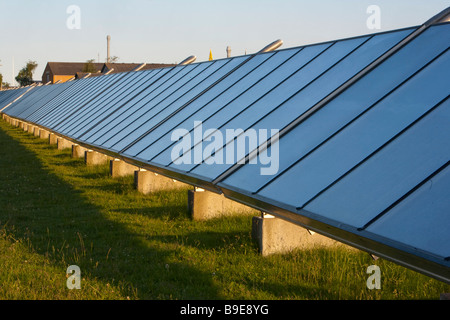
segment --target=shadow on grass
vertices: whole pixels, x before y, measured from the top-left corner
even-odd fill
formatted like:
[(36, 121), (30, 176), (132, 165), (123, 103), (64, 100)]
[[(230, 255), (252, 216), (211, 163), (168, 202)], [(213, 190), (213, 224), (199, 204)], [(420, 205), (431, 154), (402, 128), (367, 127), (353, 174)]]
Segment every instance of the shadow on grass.
[[(154, 248), (142, 242), (141, 238), (131, 232), (120, 223), (106, 219), (100, 208), (90, 202), (71, 186), (52, 172), (40, 161), (35, 152), (44, 154), (50, 158), (49, 163), (68, 162), (76, 166), (75, 161), (67, 160), (67, 154), (62, 155), (54, 148), (49, 148), (45, 141), (24, 133), (19, 129), (8, 127), (3, 121), (0, 125), (0, 228), (8, 228), (15, 238), (25, 240), (33, 251), (49, 258), (52, 263), (65, 274), (68, 264), (76, 264), (81, 268), (84, 277), (92, 277), (109, 284), (123, 283), (125, 288), (124, 296), (133, 296), (140, 299), (220, 299), (219, 293), (212, 282), (210, 274), (206, 274), (185, 263), (170, 263), (170, 267), (167, 259), (172, 254), (171, 249), (165, 249), (161, 246)], [(166, 208), (154, 208), (147, 213), (158, 215), (158, 211), (167, 210)], [(91, 178), (95, 178), (98, 174), (93, 172)], [(32, 144), (29, 150), (24, 146)], [(181, 208), (171, 208), (173, 212)]]
[(135, 208), (131, 209), (127, 208), (123, 208), (113, 209), (114, 212), (126, 214), (132, 216), (138, 216), (147, 217), (155, 219), (174, 220), (179, 219), (183, 219), (190, 218), (186, 207), (177, 205), (166, 205), (164, 206), (156, 206)]

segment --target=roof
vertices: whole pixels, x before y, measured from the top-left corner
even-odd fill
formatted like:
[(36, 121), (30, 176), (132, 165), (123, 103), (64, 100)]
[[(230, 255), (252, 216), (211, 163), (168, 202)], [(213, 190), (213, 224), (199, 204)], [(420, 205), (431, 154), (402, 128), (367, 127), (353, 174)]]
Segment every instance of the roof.
[[(101, 69), (101, 73), (105, 73), (113, 69), (114, 69), (111, 73), (127, 72), (135, 69), (142, 65), (144, 63), (104, 63)], [(175, 64), (171, 64), (151, 63), (146, 63), (140, 70), (158, 69), (161, 68), (175, 66)]]
[[(53, 73), (53, 74), (60, 75), (74, 75), (78, 72), (81, 72), (86, 62), (48, 62), (47, 66), (50, 68)], [(95, 65), (96, 70), (100, 71), (103, 67), (103, 63), (93, 63), (94, 67)]]
[(100, 72), (95, 73), (83, 72), (76, 72), (74, 76), (75, 76), (75, 79), (81, 79), (87, 76), (88, 74), (89, 76), (90, 77), (101, 76), (105, 74)]

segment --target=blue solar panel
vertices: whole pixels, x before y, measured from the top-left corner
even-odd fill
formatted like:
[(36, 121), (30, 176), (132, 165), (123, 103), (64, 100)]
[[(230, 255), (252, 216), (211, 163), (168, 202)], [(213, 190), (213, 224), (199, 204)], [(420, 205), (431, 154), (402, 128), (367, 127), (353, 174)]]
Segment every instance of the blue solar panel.
[(14, 106), (14, 113), (16, 117), (20, 117), (26, 119), (30, 119), (35, 112), (45, 106), (51, 101), (55, 98), (59, 96), (62, 92), (68, 89), (73, 83), (69, 82), (67, 83), (57, 84), (50, 86), (36, 87), (38, 88), (33, 89), (33, 94), (19, 100), (17, 105)]
[(182, 105), (204, 86), (208, 82), (204, 80), (222, 74), (234, 66), (236, 62), (227, 64), (228, 61), (219, 61), (199, 64), (198, 67), (190, 72), (162, 94), (152, 99), (147, 99), (137, 105), (129, 106), (124, 113), (128, 116), (123, 120), (124, 115), (116, 116), (115, 120), (120, 122), (119, 126), (114, 130), (104, 135), (98, 142), (107, 147), (119, 150), (121, 145), (127, 145), (137, 139), (143, 134), (168, 117), (173, 112), (182, 107)]
[(427, 181), (416, 190), (385, 213), (369, 226), (366, 230), (372, 233), (416, 248), (423, 251), (430, 252), (435, 255), (444, 258), (450, 257), (450, 250), (448, 244), (450, 240), (450, 231), (449, 233), (450, 217), (448, 211), (450, 204), (449, 192), (450, 188), (450, 168), (447, 163), (444, 169)]
[[(383, 63), (325, 106), (314, 113), (312, 115), (282, 137), (278, 145), (279, 149), (279, 174), (283, 172), (307, 155), (354, 119), (374, 106), (388, 95), (396, 88), (428, 64), (446, 49), (450, 40), (449, 25), (431, 28), (409, 43)], [(221, 183), (228, 188), (238, 188), (242, 191), (253, 193), (257, 192), (279, 176), (279, 175), (260, 175), (261, 165), (257, 164), (242, 167), (234, 174), (226, 178)], [(252, 175), (252, 179), (245, 178)], [(272, 153), (270, 147), (268, 153)], [(402, 62), (408, 60), (407, 64)], [(428, 46), (427, 43), (434, 43)]]
[[(447, 52), (419, 73), (342, 130), (289, 169), (283, 173), (283, 176), (278, 178), (259, 192), (264, 197), (274, 197), (278, 200), (295, 207), (303, 207), (308, 200), (349, 170), (396, 135), (448, 95), (448, 86), (445, 81), (447, 75), (446, 68), (450, 68), (450, 53)], [(302, 177), (299, 180), (293, 177)]]
[(362, 227), (411, 189), (437, 170), (450, 159), (450, 148), (442, 148), (450, 139), (450, 100), (440, 105), (386, 146), (377, 152), (330, 187), (306, 205), (305, 209), (331, 219), (357, 227)]
[[(170, 118), (170, 120), (163, 123), (156, 128), (145, 137), (131, 147), (126, 150), (124, 154), (134, 155), (153, 142), (159, 146), (151, 146), (157, 148), (164, 148), (168, 141), (159, 138), (164, 134), (173, 130), (186, 120), (186, 118), (193, 115), (201, 119), (205, 114), (198, 114), (201, 110), (199, 106), (202, 106), (217, 98), (225, 91), (234, 85), (236, 81), (238, 81), (250, 73), (265, 61), (271, 57), (274, 53), (272, 53), (257, 55), (237, 69), (217, 84), (204, 93), (199, 98), (195, 99), (195, 103), (190, 103), (174, 114)], [(127, 144), (117, 146), (118, 151), (128, 146)], [(213, 110), (209, 110), (208, 111), (213, 112)]]
[(15, 101), (21, 97), (26, 94), (31, 90), (34, 88), (29, 87), (25, 87), (23, 88), (16, 89), (12, 89), (1, 91), (0, 92), (0, 112), (4, 110), (8, 107)]
[(237, 58), (229, 60), (222, 60), (204, 63), (205, 68), (196, 76), (194, 76), (177, 90), (158, 104), (152, 104), (148, 105), (146, 97), (152, 90), (147, 90), (126, 103), (116, 112), (106, 118), (98, 125), (96, 129), (82, 135), (80, 139), (96, 144), (101, 145), (108, 143), (115, 143), (125, 139), (130, 143), (136, 139), (142, 134), (162, 121), (180, 108), (196, 96), (242, 61), (242, 59)]
[(141, 87), (143, 85), (157, 75), (159, 70), (153, 70), (150, 72), (136, 72), (128, 74), (120, 79), (103, 92), (95, 97), (95, 99), (86, 104), (83, 108), (78, 111), (76, 117), (71, 117), (66, 121), (61, 122), (54, 128), (69, 136), (77, 137), (79, 132), (83, 132), (94, 126), (98, 119), (105, 116), (105, 113), (109, 113), (113, 111), (117, 104), (121, 103), (121, 101), (137, 94)]
[[(281, 130), (291, 122), (308, 110), (347, 80), (409, 34), (413, 30), (404, 30), (399, 32), (384, 34), (370, 38), (358, 38), (336, 43), (325, 51), (299, 72), (298, 77), (292, 77), (286, 83), (287, 92), (284, 85), (278, 87), (245, 112), (223, 126), (222, 131), (231, 128), (240, 128), (246, 130), (251, 128), (256, 131), (277, 129)], [(213, 180), (233, 164), (227, 164), (220, 166), (202, 165), (190, 168), (194, 174)], [(237, 143), (233, 143), (233, 154), (237, 154)], [(230, 152), (228, 144), (222, 151), (226, 154)]]
[(76, 116), (82, 107), (93, 99), (99, 94), (100, 94), (115, 82), (125, 75), (118, 73), (117, 74), (107, 75), (85, 79), (81, 79), (80, 82), (85, 82), (90, 84), (85, 86), (82, 90), (78, 91), (63, 103), (54, 108), (51, 113), (46, 114), (37, 121), (45, 126), (53, 128), (65, 119), (71, 116)]

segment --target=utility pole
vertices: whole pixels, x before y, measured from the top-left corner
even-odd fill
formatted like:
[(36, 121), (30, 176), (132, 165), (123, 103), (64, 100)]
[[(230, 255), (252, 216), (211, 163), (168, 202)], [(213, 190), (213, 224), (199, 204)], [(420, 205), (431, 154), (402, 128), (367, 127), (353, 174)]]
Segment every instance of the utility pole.
[(14, 88), (15, 84), (14, 69), (14, 55), (12, 58), (12, 85)]

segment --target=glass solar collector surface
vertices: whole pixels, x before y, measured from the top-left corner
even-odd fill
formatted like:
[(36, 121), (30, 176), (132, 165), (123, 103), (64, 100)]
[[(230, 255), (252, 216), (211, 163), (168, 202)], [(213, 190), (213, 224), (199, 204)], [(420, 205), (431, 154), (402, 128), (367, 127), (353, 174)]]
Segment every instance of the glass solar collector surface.
[(92, 81), (90, 85), (80, 92), (76, 92), (71, 96), (69, 100), (65, 101), (64, 104), (60, 105), (56, 108), (51, 113), (39, 120), (41, 122), (46, 126), (53, 128), (57, 126), (61, 122), (72, 117), (76, 117), (76, 114), (88, 103), (94, 99), (105, 90), (106, 90), (113, 84), (126, 74), (118, 73), (116, 74), (106, 75), (92, 78)]
[[(191, 70), (192, 66), (189, 68), (184, 68), (187, 66), (178, 66), (176, 67), (163, 69), (157, 74), (151, 78), (149, 82), (144, 84), (144, 88), (141, 90), (130, 99), (124, 101), (115, 108), (113, 112), (107, 113), (105, 116), (98, 120), (94, 127), (84, 132), (77, 133), (80, 140), (85, 141), (89, 137), (94, 135), (110, 124), (114, 117), (118, 118), (120, 122), (118, 122), (107, 131), (102, 133), (117, 134), (117, 125), (124, 121), (127, 121), (128, 118), (122, 116), (125, 108), (126, 110), (130, 106), (145, 105), (146, 101), (151, 100), (163, 92), (165, 88), (187, 72)], [(90, 144), (94, 142), (89, 139)]]
[[(132, 141), (136, 140), (140, 135), (153, 127), (163, 120), (168, 118), (170, 114), (182, 106), (186, 99), (191, 99), (203, 89), (206, 83), (205, 79), (214, 80), (212, 75), (218, 76), (222, 73), (217, 71), (226, 64), (233, 65), (230, 61), (222, 60), (217, 61), (203, 63), (197, 68), (191, 72), (168, 90), (169, 93), (159, 98), (133, 105), (129, 105), (118, 115), (114, 114), (112, 121), (104, 126), (101, 130), (105, 134), (100, 137), (101, 133), (95, 133), (100, 138), (94, 141), (99, 144), (104, 145), (108, 148), (123, 140)], [(108, 129), (113, 128), (114, 130)]]
[[(121, 125), (123, 122), (128, 120), (128, 116), (123, 116), (124, 110), (126, 110), (129, 105), (142, 105), (142, 101), (155, 90), (159, 86), (168, 80), (166, 79), (173, 77), (173, 72), (173, 68), (167, 68), (155, 72), (158, 73), (148, 74), (152, 76), (146, 80), (141, 84), (139, 89), (127, 98), (122, 100), (112, 111), (107, 113), (102, 117), (97, 120), (96, 124), (86, 131), (79, 133), (79, 139), (90, 143), (95, 144), (95, 139), (90, 139), (90, 137), (95, 136), (100, 138), (107, 134), (111, 134), (115, 135), (117, 132), (117, 125)], [(165, 75), (170, 70), (172, 74), (167, 77)], [(117, 121), (113, 124), (111, 123), (115, 120)]]
[(318, 148), (298, 162), (283, 174), (259, 192), (262, 196), (276, 197), (277, 200), (295, 207), (303, 207), (306, 202), (386, 142), (392, 138), (434, 106), (450, 94), (446, 80), (447, 74), (446, 70), (450, 70), (450, 54), (447, 52), (399, 88)]
[[(279, 174), (272, 176), (260, 175), (260, 164), (242, 166), (234, 173), (218, 184), (225, 188), (229, 188), (252, 194), (257, 192), (279, 177), (287, 170), (349, 123), (372, 107), (397, 87), (433, 60), (447, 48), (450, 40), (450, 25), (442, 28), (431, 28), (409, 43), (375, 69), (370, 72), (322, 108), (317, 111), (304, 121), (282, 137), (279, 144)], [(271, 154), (271, 148), (263, 152)], [(249, 175), (253, 179), (247, 179)]]
[(14, 100), (13, 98), (16, 94), (18, 95), (20, 91), (18, 92), (13, 92), (13, 90), (6, 90), (4, 91), (0, 91), (0, 109), (1, 109), (6, 105)]
[[(21, 88), (12, 90), (8, 90), (0, 91), (0, 110), (4, 110), (2, 112), (6, 114), (10, 114), (11, 113), (13, 109), (11, 104), (12, 104), (16, 105), (18, 101), (14, 102), (17, 98), (18, 100), (19, 101), (29, 95), (34, 88), (24, 87), (26, 88)], [(8, 106), (7, 108), (5, 107)]]
[[(8, 109), (19, 100), (22, 98), (26, 97), (33, 89), (34, 88), (24, 88), (22, 89), (10, 90), (9, 89), (7, 94), (6, 92), (8, 91), (2, 91), (4, 92), (2, 95), (0, 91), (0, 112), (7, 114), (8, 114)], [(12, 92), (10, 91), (15, 91), (17, 92)]]
[(20, 92), (21, 92), (25, 89), (23, 88), (17, 91), (9, 90), (0, 91), (0, 107), (2, 107), (2, 105), (6, 103), (6, 104), (14, 100), (13, 98), (16, 94), (18, 96)]
[[(59, 95), (70, 87), (73, 83), (69, 82), (65, 83), (57, 84), (50, 86), (39, 87), (37, 88), (40, 92), (41, 97), (37, 99), (36, 98), (32, 100), (23, 101), (22, 106), (22, 111), (15, 115), (23, 119), (30, 119), (36, 110), (38, 110), (49, 103)], [(52, 90), (46, 90), (51, 89)]]
[[(268, 72), (267, 75), (261, 78), (235, 98), (227, 103), (222, 105), (220, 101), (217, 102), (217, 111), (210, 116), (202, 120), (201, 126), (203, 132), (210, 130), (214, 131), (217, 129), (224, 131), (224, 123), (225, 124), (261, 99), (271, 91), (273, 87), (279, 85), (295, 74), (299, 70), (315, 57), (328, 48), (332, 44), (328, 44), (313, 46), (306, 48), (287, 50), (280, 55), (276, 55), (277, 61), (271, 60), (266, 61), (271, 64), (271, 71)], [(187, 171), (191, 165), (185, 164), (179, 164), (176, 169)], [(188, 128), (191, 135), (199, 126), (195, 127), (192, 125), (193, 128)], [(252, 112), (258, 112), (258, 109), (262, 109), (263, 105), (259, 106)], [(172, 148), (175, 142), (172, 142), (167, 148)], [(167, 165), (173, 160), (177, 161), (171, 157)], [(187, 153), (187, 157), (191, 157), (191, 153)], [(204, 140), (209, 138), (205, 135)]]
[[(267, 95), (252, 109), (247, 110), (231, 121), (222, 129), (235, 128), (251, 129), (258, 131), (265, 130), (269, 132), (273, 129), (281, 130), (295, 119), (300, 116), (358, 72), (409, 34), (412, 30), (404, 30), (397, 33), (390, 33), (372, 37), (364, 37), (337, 42), (313, 60), (304, 68), (300, 70), (299, 76), (290, 78), (288, 82), (278, 87)], [(220, 176), (225, 170), (231, 167), (234, 163), (214, 166), (208, 165), (200, 165), (190, 168), (192, 173), (198, 176), (213, 180)], [(223, 153), (237, 154), (237, 144), (234, 139), (223, 148)], [(230, 146), (235, 150), (229, 151)]]
[(142, 115), (142, 121), (137, 122), (142, 125), (137, 126), (133, 124), (129, 127), (124, 127), (125, 130), (131, 130), (131, 135), (126, 132), (121, 132), (120, 139), (113, 139), (106, 144), (114, 144), (114, 147), (122, 151), (131, 147), (136, 143), (144, 136), (153, 131), (163, 124), (173, 121), (173, 116), (182, 111), (193, 101), (195, 101), (202, 97), (203, 93), (207, 92), (214, 87), (216, 83), (222, 81), (230, 73), (249, 59), (248, 57), (237, 57), (229, 60), (224, 60), (216, 61), (212, 67), (207, 69), (206, 73), (202, 73), (179, 92), (176, 92), (173, 102), (165, 101)]
[(50, 112), (63, 101), (67, 100), (72, 96), (73, 92), (76, 92), (77, 88), (81, 88), (85, 85), (80, 81), (68, 81), (68, 82), (56, 84), (50, 86), (61, 86), (67, 88), (43, 105), (37, 108), (33, 107), (33, 103), (28, 103), (23, 102), (26, 108), (32, 108), (32, 111), (27, 117), (28, 120), (36, 124), (40, 118)]
[[(213, 99), (216, 94), (220, 94), (221, 91), (217, 92), (216, 90), (217, 85), (212, 85), (216, 82), (219, 82), (220, 84), (228, 79), (227, 74), (234, 70), (238, 66), (243, 65), (235, 71), (230, 74), (235, 76), (236, 72), (241, 73), (243, 68), (249, 64), (253, 59), (242, 65), (243, 62), (249, 59), (248, 57), (237, 57), (232, 59), (227, 63), (219, 68), (213, 73), (203, 80), (197, 85), (193, 86), (192, 89), (183, 94), (182, 96), (168, 106), (164, 106), (163, 114), (159, 113), (158, 117), (149, 119), (149, 122), (145, 123), (146, 130), (156, 128), (152, 133), (156, 131), (160, 132), (167, 127), (173, 127), (177, 121), (182, 121), (186, 115), (191, 113), (192, 109), (186, 110), (186, 109), (192, 106), (191, 100), (197, 101), (201, 100), (206, 101)], [(122, 148), (130, 145), (130, 142), (124, 144), (121, 140), (120, 145), (113, 146), (118, 150)], [(139, 135), (134, 131), (131, 142), (137, 139), (139, 140)]]
[[(297, 49), (280, 52), (272, 55), (262, 63), (231, 86), (227, 82), (228, 78), (222, 82), (228, 87), (222, 93), (199, 108), (198, 99), (191, 104), (197, 107), (196, 111), (184, 121), (178, 125), (178, 127), (173, 129), (182, 128), (191, 129), (195, 120), (206, 121), (211, 116), (218, 112), (222, 108), (241, 96), (250, 88), (254, 86), (269, 73), (271, 72), (287, 59), (300, 50)], [(172, 143), (170, 137), (165, 148), (169, 148)], [(216, 86), (220, 86), (223, 84), (221, 83)]]
[(450, 139), (450, 100), (447, 100), (431, 112), (401, 135), (361, 164), (305, 206), (306, 210), (337, 221), (359, 228), (363, 226), (410, 190), (413, 186), (417, 185), (442, 166), (450, 159), (450, 148), (442, 148)]
[[(66, 90), (56, 97), (51, 101), (45, 105), (35, 111), (28, 119), (34, 123), (42, 125), (45, 123), (43, 119), (47, 117), (51, 117), (53, 114), (53, 112), (59, 108), (63, 108), (67, 105), (69, 105), (71, 101), (73, 101), (74, 97), (78, 97), (89, 90), (91, 85), (96, 82), (98, 83), (100, 79), (92, 78), (85, 79), (81, 79), (73, 81), (73, 84)], [(46, 126), (48, 128), (52, 128), (46, 124)]]
[(27, 110), (27, 108), (31, 107), (35, 102), (40, 100), (41, 99), (45, 98), (46, 93), (50, 93), (51, 91), (55, 89), (48, 86), (45, 87), (36, 87), (32, 89), (29, 93), (14, 103), (8, 108), (10, 114), (18, 117), (22, 114), (21, 113)]
[[(124, 111), (129, 105), (133, 106), (140, 105), (145, 98), (157, 87), (161, 79), (165, 79), (165, 75), (173, 68), (163, 68), (165, 69), (156, 70), (152, 73), (152, 77), (149, 82), (145, 84), (143, 89), (140, 88), (139, 92), (130, 99), (123, 102), (111, 112), (107, 113), (103, 118), (99, 119), (94, 126), (82, 133), (77, 133), (79, 141), (86, 141), (94, 145), (95, 143), (94, 139), (89, 138), (93, 136), (100, 137), (108, 133), (112, 134), (116, 133), (117, 127), (120, 123), (127, 120), (127, 117), (123, 117), (122, 115)], [(112, 124), (114, 119), (118, 119), (117, 123)]]
[(88, 115), (92, 112), (96, 112), (101, 110), (101, 106), (108, 103), (113, 97), (120, 94), (123, 90), (128, 89), (130, 84), (134, 84), (138, 77), (138, 74), (126, 73), (102, 92), (97, 95), (91, 100), (85, 103), (83, 107), (76, 111), (73, 116), (69, 116), (66, 121), (61, 121), (55, 125), (55, 129), (62, 133), (67, 134), (74, 125), (78, 125), (83, 126), (87, 125), (84, 121)]
[(26, 102), (33, 101), (37, 99), (41, 96), (41, 92), (39, 87), (35, 87), (27, 94), (20, 99), (13, 103), (14, 99), (8, 100), (7, 104), (11, 102), (12, 103), (8, 108), (4, 110), (4, 112), (12, 116), (17, 117), (27, 106)]
[[(130, 106), (129, 104), (125, 104), (120, 111), (129, 114), (125, 119), (122, 114), (121, 117), (122, 121), (118, 127), (114, 127), (108, 134), (108, 137), (116, 140), (120, 140), (122, 136), (120, 130), (127, 126), (127, 124), (132, 123), (133, 127), (140, 126), (142, 119), (137, 112), (130, 112), (131, 109), (136, 110), (145, 110), (149, 112), (154, 109), (154, 107), (171, 95), (188, 81), (203, 71), (206, 66), (205, 64), (196, 64), (194, 65), (178, 66), (173, 69), (173, 73), (169, 78), (165, 79), (157, 86), (153, 85), (145, 92), (145, 96), (136, 105)], [(102, 137), (101, 145), (107, 148), (110, 147), (106, 141), (106, 137)], [(134, 136), (132, 132), (128, 131), (132, 128), (127, 127), (126, 133)], [(117, 113), (114, 113), (113, 116), (117, 116)], [(129, 110), (122, 110), (126, 108)]]
[(113, 85), (91, 102), (84, 107), (76, 117), (59, 125), (61, 132), (64, 132), (68, 135), (75, 137), (79, 136), (79, 132), (84, 132), (94, 126), (96, 122), (107, 114), (113, 112), (122, 101), (136, 95), (145, 83), (155, 77), (158, 71), (152, 72), (132, 72), (128, 74)]
[(450, 167), (447, 165), (444, 169), (437, 174), (416, 190), (409, 196), (391, 209), (369, 226), (366, 230), (374, 234), (388, 238), (436, 255), (444, 259), (450, 257), (450, 251), (447, 244), (450, 242), (450, 234), (449, 230), (450, 222), (450, 214), (448, 214), (448, 209), (450, 205), (450, 199), (448, 195), (450, 188)]

